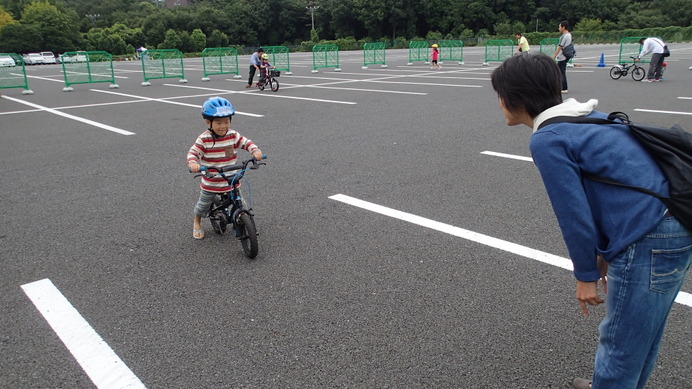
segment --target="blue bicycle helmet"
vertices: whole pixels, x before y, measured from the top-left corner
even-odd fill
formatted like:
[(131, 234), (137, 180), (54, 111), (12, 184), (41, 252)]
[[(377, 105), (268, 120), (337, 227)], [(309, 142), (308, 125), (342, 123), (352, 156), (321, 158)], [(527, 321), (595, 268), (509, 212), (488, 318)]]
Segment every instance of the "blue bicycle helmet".
[(202, 107), (202, 115), (205, 119), (209, 119), (229, 117), (234, 115), (235, 111), (231, 103), (227, 99), (219, 97), (212, 97), (205, 102)]

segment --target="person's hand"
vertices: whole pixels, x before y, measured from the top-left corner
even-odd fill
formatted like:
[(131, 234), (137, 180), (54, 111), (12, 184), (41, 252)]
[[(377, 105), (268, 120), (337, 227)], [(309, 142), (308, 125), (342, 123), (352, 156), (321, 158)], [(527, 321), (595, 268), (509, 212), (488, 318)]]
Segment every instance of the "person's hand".
[[(587, 305), (598, 305), (604, 303), (603, 299), (598, 296), (598, 280), (591, 282), (585, 282), (577, 280), (576, 292), (576, 296), (584, 316), (588, 316), (589, 313)], [(608, 263), (603, 260), (601, 255), (597, 255), (597, 264), (601, 277), (600, 281), (602, 282), (603, 292), (607, 294), (607, 275)]]
[(639, 62), (640, 58), (634, 58), (634, 63)]
[(194, 173), (199, 173), (200, 171), (200, 164), (196, 162), (189, 162), (188, 165), (189, 170)]
[(261, 150), (257, 149), (251, 153), (253, 158), (257, 161), (261, 161), (263, 156)]

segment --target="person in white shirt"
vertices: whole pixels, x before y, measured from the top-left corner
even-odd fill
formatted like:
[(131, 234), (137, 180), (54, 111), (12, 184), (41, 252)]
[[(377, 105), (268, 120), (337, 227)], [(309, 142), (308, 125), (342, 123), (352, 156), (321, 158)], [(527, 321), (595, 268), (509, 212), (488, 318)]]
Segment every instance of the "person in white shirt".
[(659, 82), (662, 74), (662, 69), (664, 60), (663, 53), (666, 46), (662, 39), (652, 37), (648, 38), (641, 38), (639, 42), (642, 48), (636, 60), (637, 61), (651, 52), (651, 57), (650, 64), (647, 76), (648, 77), (641, 81), (646, 82)]

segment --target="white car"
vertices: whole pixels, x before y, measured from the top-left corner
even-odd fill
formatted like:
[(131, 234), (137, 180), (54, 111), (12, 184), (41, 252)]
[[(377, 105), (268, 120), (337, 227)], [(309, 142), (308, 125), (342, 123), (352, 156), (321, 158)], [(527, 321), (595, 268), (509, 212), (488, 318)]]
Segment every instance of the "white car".
[(0, 55), (0, 67), (12, 67), (16, 66), (16, 64), (14, 60), (11, 56), (7, 55)]
[(41, 54), (37, 53), (29, 53), (22, 56), (26, 65), (33, 65), (42, 64), (45, 62), (44, 58)]
[(64, 63), (73, 63), (86, 62), (88, 61), (88, 57), (86, 52), (82, 51), (78, 51), (78, 52), (69, 53), (74, 55), (65, 56), (66, 52), (60, 56), (60, 61)]
[(44, 59), (44, 63), (47, 64), (54, 64), (58, 63), (54, 54), (55, 53), (49, 52), (41, 52), (40, 54)]

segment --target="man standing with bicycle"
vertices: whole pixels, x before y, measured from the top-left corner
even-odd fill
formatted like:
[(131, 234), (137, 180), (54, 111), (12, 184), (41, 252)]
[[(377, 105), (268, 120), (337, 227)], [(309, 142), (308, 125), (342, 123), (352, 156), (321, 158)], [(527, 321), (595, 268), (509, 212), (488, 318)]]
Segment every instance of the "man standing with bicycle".
[(662, 39), (651, 37), (649, 38), (641, 38), (639, 42), (642, 48), (635, 62), (638, 62), (642, 57), (651, 53), (651, 57), (649, 69), (647, 76), (642, 82), (659, 82), (661, 78), (663, 63), (666, 51), (669, 53), (665, 44)]

